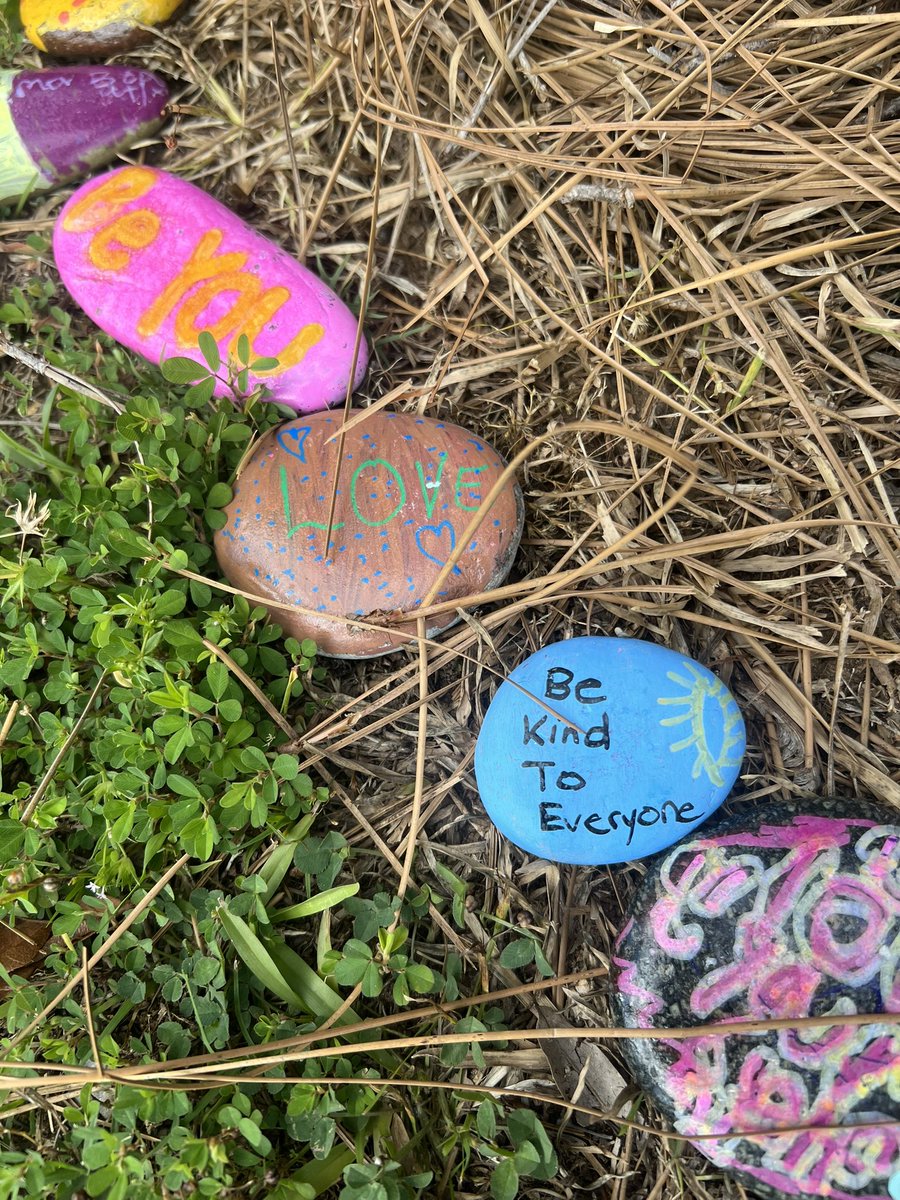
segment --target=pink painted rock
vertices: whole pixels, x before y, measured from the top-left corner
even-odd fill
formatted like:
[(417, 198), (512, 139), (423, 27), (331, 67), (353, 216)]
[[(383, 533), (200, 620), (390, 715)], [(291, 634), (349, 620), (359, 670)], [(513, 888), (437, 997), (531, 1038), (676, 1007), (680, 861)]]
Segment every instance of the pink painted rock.
[[(276, 358), (278, 367), (250, 374), (249, 386), (264, 385), (269, 398), (306, 413), (344, 399), (351, 371), (357, 319), (325, 284), (281, 248), (254, 231), (237, 216), (200, 189), (168, 173), (145, 166), (128, 166), (91, 180), (76, 191), (59, 214), (54, 233), (54, 252), (60, 276), (75, 300), (105, 332), (154, 363), (176, 356), (204, 361), (197, 344), (198, 334), (207, 329), (217, 342), (223, 363), (234, 358), (239, 336), (248, 336), (253, 359)], [(362, 342), (353, 383), (357, 386), (365, 371), (368, 352)], [(222, 382), (216, 394), (231, 394)]]
[[(313, 638), (323, 655), (367, 659), (407, 645), (417, 626), (413, 617), (505, 465), (490, 445), (457, 425), (412, 415), (378, 412), (346, 432), (339, 463), (337, 441), (328, 441), (341, 427), (341, 415), (320, 413), (282, 425), (262, 439), (238, 478), (226, 525), (214, 536), (219, 567), (233, 585), (249, 593), (298, 607), (270, 608), (271, 618), (295, 639)], [(519, 488), (510, 481), (498, 496), (435, 597), (437, 601), (477, 594), (499, 585), (509, 572), (522, 531), (523, 505)], [(429, 636), (456, 623), (453, 609), (428, 620)], [(338, 474), (332, 538), (326, 555), (325, 540), (336, 470)], [(374, 625), (402, 613), (412, 619), (374, 629), (352, 624), (354, 616)]]

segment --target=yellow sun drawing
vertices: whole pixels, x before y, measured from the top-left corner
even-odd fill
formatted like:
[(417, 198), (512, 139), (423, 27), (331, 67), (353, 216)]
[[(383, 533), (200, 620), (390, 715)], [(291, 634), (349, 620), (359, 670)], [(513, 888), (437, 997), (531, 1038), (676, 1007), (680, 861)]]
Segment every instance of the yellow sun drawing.
[[(696, 756), (691, 775), (696, 779), (703, 770), (713, 784), (720, 787), (725, 784), (721, 768), (740, 765), (744, 740), (743, 722), (737, 704), (720, 680), (685, 661), (682, 665), (693, 678), (686, 678), (674, 672), (667, 672), (667, 678), (686, 689), (686, 695), (658, 698), (657, 703), (661, 705), (684, 705), (688, 710), (680, 715), (664, 718), (659, 723), (664, 726), (676, 726), (687, 721), (691, 721), (691, 735), (670, 744), (672, 753), (696, 746)], [(723, 721), (723, 740), (718, 755), (712, 755), (707, 738), (704, 723), (704, 709), (707, 698), (715, 700), (721, 709)], [(731, 751), (737, 746), (742, 747), (738, 757), (731, 756)]]

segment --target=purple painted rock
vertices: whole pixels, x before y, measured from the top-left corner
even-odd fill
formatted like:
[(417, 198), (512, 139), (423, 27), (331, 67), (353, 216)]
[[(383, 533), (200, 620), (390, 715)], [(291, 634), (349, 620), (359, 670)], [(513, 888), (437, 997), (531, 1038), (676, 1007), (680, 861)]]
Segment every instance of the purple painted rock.
[[(639, 1085), (651, 1094), (682, 1135), (718, 1135), (695, 1143), (698, 1149), (752, 1190), (768, 1196), (810, 1196), (854, 1200), (884, 1200), (900, 1172), (900, 1021), (896, 1017), (853, 1025), (842, 1019), (857, 1014), (900, 1014), (900, 813), (891, 807), (854, 799), (821, 800), (801, 805), (768, 805), (714, 822), (652, 861), (616, 949), (619, 1017), (625, 1028), (653, 1030), (726, 1022), (730, 1032), (685, 1038), (631, 1039), (620, 1042)], [(828, 1017), (824, 1024), (742, 1032), (742, 1022)]]
[(153, 35), (145, 27), (160, 23), (170, 18), (180, 5), (181, 0), (21, 0), (20, 15), (26, 36), (38, 48), (58, 57), (104, 57), (130, 49), (149, 40)]
[[(270, 397), (303, 413), (343, 400), (350, 379), (357, 321), (337, 296), (319, 279), (279, 247), (253, 230), (228, 209), (193, 185), (158, 169), (133, 165), (102, 175), (79, 188), (61, 211), (54, 230), (55, 262), (65, 285), (84, 310), (105, 332), (155, 363), (179, 355), (203, 363), (197, 336), (207, 329), (216, 340), (223, 363), (234, 358), (239, 337), (247, 335), (253, 359), (277, 358), (278, 366), (250, 374), (250, 386), (264, 385)], [(360, 383), (368, 357), (364, 341), (360, 346), (354, 381)], [(218, 395), (231, 394), (224, 382), (216, 386)]]
[[(288, 423), (266, 435), (240, 474), (225, 525), (214, 537), (219, 565), (230, 582), (248, 593), (299, 607), (270, 608), (272, 619), (294, 638), (314, 638), (322, 654), (365, 659), (408, 645), (417, 625), (414, 619), (374, 629), (352, 624), (354, 616), (379, 626), (387, 615), (415, 614), (505, 465), (490, 445), (456, 425), (410, 415), (382, 412), (373, 414), (346, 433), (339, 464), (337, 441), (327, 442), (340, 429), (341, 417), (323, 412)], [(480, 593), (500, 584), (510, 569), (521, 534), (524, 507), (518, 486), (511, 482), (503, 488), (434, 598), (439, 601)], [(456, 622), (454, 610), (428, 620), (429, 636)], [(338, 465), (336, 504), (328, 555), (324, 543)]]
[(77, 66), (33, 71), (0, 71), (0, 201), (16, 199), (31, 191), (44, 191), (106, 162), (160, 125), (169, 97), (165, 84), (153, 73), (128, 67)]

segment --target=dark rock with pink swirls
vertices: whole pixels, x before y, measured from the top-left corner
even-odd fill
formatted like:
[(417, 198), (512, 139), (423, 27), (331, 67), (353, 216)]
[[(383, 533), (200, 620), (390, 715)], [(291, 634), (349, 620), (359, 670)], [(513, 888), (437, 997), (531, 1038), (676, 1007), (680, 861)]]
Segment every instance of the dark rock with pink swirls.
[[(688, 1136), (702, 1153), (760, 1194), (834, 1197), (838, 1200), (883, 1200), (895, 1192), (900, 1174), (900, 811), (870, 801), (831, 799), (800, 806), (770, 805), (714, 822), (653, 860), (616, 948), (617, 1005), (622, 1025), (639, 1031), (729, 1023), (735, 1030), (683, 1038), (632, 1039), (623, 1045), (638, 1084), (653, 1097), (679, 1132)], [(828, 1023), (750, 1032), (739, 1027), (748, 1021), (830, 1017)], [(874, 1016), (872, 1021), (853, 1023), (858, 1014)]]

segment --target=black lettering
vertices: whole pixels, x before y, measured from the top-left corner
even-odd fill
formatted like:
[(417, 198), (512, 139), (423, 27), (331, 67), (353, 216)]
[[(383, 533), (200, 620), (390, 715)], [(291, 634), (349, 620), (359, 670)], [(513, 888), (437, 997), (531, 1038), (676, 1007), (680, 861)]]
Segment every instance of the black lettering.
[(556, 740), (556, 735), (558, 726), (555, 722), (551, 728), (549, 739), (550, 744), (555, 744)]
[(564, 746), (568, 740), (572, 740), (576, 745), (580, 745), (580, 740), (578, 731), (574, 728), (570, 726), (565, 726), (563, 730), (563, 733), (561, 741)]
[(596, 813), (592, 813), (589, 817), (585, 819), (584, 826), (586, 830), (593, 834), (602, 836), (608, 834), (611, 830), (601, 827), (595, 829), (595, 823), (600, 820), (600, 814)]
[(529, 719), (527, 715), (524, 715), (524, 730), (523, 745), (528, 745), (530, 741), (534, 741), (541, 746), (545, 744), (544, 739), (539, 735), (538, 731), (547, 719), (546, 713), (536, 722), (532, 725), (529, 725)]
[(548, 670), (546, 685), (545, 698), (565, 700), (570, 694), (570, 685), (573, 678), (573, 672), (561, 667), (555, 667)]
[(555, 762), (549, 761), (522, 761), (522, 768), (537, 768), (539, 771), (539, 787), (541, 792), (546, 791), (546, 783), (545, 768), (556, 766)]
[[(630, 845), (633, 837), (635, 826), (637, 810), (632, 810), (630, 816), (630, 820), (628, 815), (624, 813), (619, 813), (624, 823), (629, 829), (629, 834), (625, 845)], [(610, 818), (611, 824), (612, 822), (612, 818)]]
[(558, 777), (556, 785), (559, 789), (577, 791), (583, 789), (586, 785), (586, 779), (576, 771), (562, 771)]
[[(644, 827), (651, 827), (660, 821), (660, 813), (658, 809), (652, 806), (644, 806), (641, 811), (637, 819), (639, 824)], [(651, 814), (654, 820), (645, 820), (645, 814)]]
[(581, 821), (581, 815), (579, 814), (576, 818), (574, 824), (570, 823), (569, 821), (564, 818), (564, 823), (570, 832), (575, 832), (577, 829)]
[(686, 802), (677, 808), (676, 820), (680, 823), (695, 823), (699, 818), (697, 815), (685, 816), (689, 809), (692, 814), (695, 806), (690, 802)]
[(603, 702), (608, 698), (604, 695), (596, 695), (592, 696), (587, 694), (590, 691), (598, 691), (602, 686), (601, 681), (593, 678), (588, 678), (580, 681), (576, 686), (575, 691), (576, 700), (584, 704), (591, 704)]
[(601, 723), (590, 728), (585, 735), (585, 746), (591, 748), (601, 748), (609, 750), (610, 746), (609, 723), (608, 713), (604, 713)]
[(555, 802), (542, 802), (539, 804), (540, 822), (540, 829), (545, 832), (550, 831), (558, 831), (562, 829), (563, 825), (559, 818), (552, 816), (549, 812), (550, 809), (561, 809), (562, 805)]

